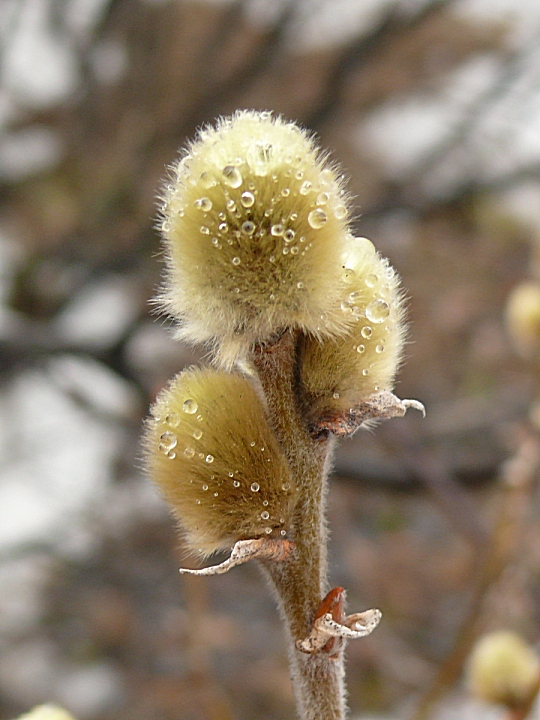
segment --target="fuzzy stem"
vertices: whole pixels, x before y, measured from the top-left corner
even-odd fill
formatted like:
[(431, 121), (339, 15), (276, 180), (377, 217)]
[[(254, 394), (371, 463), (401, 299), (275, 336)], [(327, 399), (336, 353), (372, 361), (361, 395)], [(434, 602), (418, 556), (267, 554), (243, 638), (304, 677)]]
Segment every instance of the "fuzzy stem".
[(264, 564), (277, 595), (281, 611), (287, 625), (292, 680), (301, 720), (343, 720), (345, 713), (345, 700), (343, 654), (333, 659), (324, 653), (308, 655), (301, 652), (295, 647), (295, 642), (304, 638), (310, 633), (315, 612), (328, 589), (326, 552), (327, 536), (325, 517), (326, 482), (333, 440), (313, 440), (299, 408), (296, 378), (296, 352), (298, 333), (287, 331), (276, 343), (257, 347), (252, 356), (265, 395), (270, 423), (287, 458), (299, 490), (299, 499), (296, 507), (291, 538), (296, 545), (292, 558), (286, 562)]

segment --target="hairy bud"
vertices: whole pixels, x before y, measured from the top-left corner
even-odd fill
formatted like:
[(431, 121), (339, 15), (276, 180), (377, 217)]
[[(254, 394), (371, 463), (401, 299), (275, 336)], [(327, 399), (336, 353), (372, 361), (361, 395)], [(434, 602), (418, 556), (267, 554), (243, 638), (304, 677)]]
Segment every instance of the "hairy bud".
[(472, 693), (480, 699), (495, 704), (502, 704), (512, 708), (529, 702), (539, 680), (540, 662), (538, 657), (519, 635), (508, 631), (501, 631), (488, 634), (480, 639), (474, 649), (469, 662), (469, 685)]
[(305, 337), (301, 351), (301, 380), (310, 414), (315, 417), (333, 409), (339, 410), (351, 407), (377, 392), (391, 389), (400, 361), (405, 332), (403, 304), (403, 296), (399, 286), (399, 278), (388, 262), (379, 255), (370, 241), (365, 238), (351, 238), (342, 265), (341, 292), (341, 310), (353, 321), (347, 333), (337, 338), (320, 340), (313, 337)]
[(540, 284), (533, 282), (524, 282), (516, 287), (509, 296), (506, 309), (506, 322), (509, 334), (514, 344), (515, 350), (525, 357), (530, 357), (540, 352)]
[(72, 716), (62, 709), (51, 705), (42, 705), (37, 707), (36, 707), (30, 712), (19, 717), (18, 720), (73, 720)]
[(335, 335), (346, 327), (346, 320), (337, 301), (340, 282), (341, 259), (346, 241), (347, 201), (340, 180), (307, 133), (271, 114), (243, 111), (220, 121), (217, 126), (204, 129), (175, 166), (164, 193), (161, 225), (166, 247), (167, 277), (161, 300), (163, 306), (181, 321), (180, 335), (194, 342), (210, 342), (217, 348), (220, 361), (227, 366), (254, 342), (264, 340), (284, 327), (299, 327), (317, 336)]
[(286, 537), (295, 493), (288, 465), (267, 422), (262, 405), (250, 381), (242, 376), (206, 369), (190, 369), (176, 376), (157, 398), (145, 434), (146, 463), (150, 474), (170, 504), (191, 549), (204, 555), (232, 547), (237, 541), (262, 537)]

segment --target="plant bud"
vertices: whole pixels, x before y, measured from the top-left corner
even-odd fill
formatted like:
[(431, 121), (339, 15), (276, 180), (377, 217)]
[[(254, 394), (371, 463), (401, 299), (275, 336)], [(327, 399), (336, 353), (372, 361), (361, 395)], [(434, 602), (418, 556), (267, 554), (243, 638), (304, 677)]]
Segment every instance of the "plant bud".
[(342, 183), (307, 133), (296, 126), (266, 112), (242, 111), (219, 121), (217, 127), (204, 129), (172, 169), (172, 174), (164, 193), (161, 226), (165, 241), (167, 276), (161, 300), (164, 308), (181, 321), (180, 336), (194, 342), (210, 342), (217, 348), (220, 361), (227, 366), (254, 342), (264, 340), (285, 327), (299, 327), (317, 336), (335, 335), (346, 327), (346, 319), (340, 311), (338, 299), (342, 256), (346, 242), (348, 210)]
[(30, 712), (19, 717), (18, 720), (73, 720), (72, 716), (62, 709), (51, 705), (42, 705), (37, 707), (36, 707)]
[(506, 322), (509, 334), (518, 353), (525, 357), (533, 357), (540, 349), (540, 284), (533, 282), (525, 282), (514, 288), (508, 299), (506, 310)]
[(539, 679), (540, 662), (538, 657), (519, 635), (508, 631), (492, 632), (481, 638), (477, 643), (470, 658), (468, 672), (469, 687), (474, 695), (480, 699), (493, 704), (502, 704), (508, 707), (517, 707), (529, 701)]
[(205, 369), (189, 369), (176, 376), (155, 402), (145, 433), (146, 464), (150, 474), (170, 504), (190, 548), (203, 555), (232, 547), (237, 541), (263, 537), (283, 538), (287, 534), (295, 493), (288, 465), (267, 422), (262, 405), (250, 381), (242, 376)]
[(342, 310), (353, 322), (347, 334), (334, 339), (321, 340), (308, 336), (304, 339), (301, 351), (301, 379), (309, 414), (314, 419), (327, 411), (345, 409), (352, 407), (371, 395), (391, 388), (399, 365), (405, 334), (403, 303), (403, 295), (399, 287), (399, 278), (388, 262), (379, 255), (370, 241), (365, 238), (351, 238), (349, 247), (343, 261), (341, 283), (342, 299), (341, 304)]

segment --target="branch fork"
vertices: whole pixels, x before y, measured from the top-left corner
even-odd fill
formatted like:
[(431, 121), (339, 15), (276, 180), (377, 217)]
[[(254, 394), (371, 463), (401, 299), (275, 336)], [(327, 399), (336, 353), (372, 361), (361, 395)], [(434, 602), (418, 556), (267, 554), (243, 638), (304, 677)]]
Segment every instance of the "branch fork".
[(378, 609), (372, 609), (359, 613), (345, 615), (344, 607), (345, 601), (345, 590), (339, 586), (329, 592), (321, 603), (315, 615), (310, 634), (306, 638), (297, 641), (296, 646), (299, 651), (309, 654), (323, 653), (332, 659), (338, 659), (346, 640), (364, 637), (370, 634), (378, 625), (382, 615)]
[(229, 557), (220, 564), (200, 569), (179, 568), (179, 572), (183, 574), (189, 574), (201, 576), (208, 576), (222, 574), (227, 572), (234, 567), (245, 563), (252, 559), (257, 559), (272, 562), (280, 562), (289, 560), (294, 548), (294, 543), (285, 539), (262, 538), (245, 540), (236, 542)]

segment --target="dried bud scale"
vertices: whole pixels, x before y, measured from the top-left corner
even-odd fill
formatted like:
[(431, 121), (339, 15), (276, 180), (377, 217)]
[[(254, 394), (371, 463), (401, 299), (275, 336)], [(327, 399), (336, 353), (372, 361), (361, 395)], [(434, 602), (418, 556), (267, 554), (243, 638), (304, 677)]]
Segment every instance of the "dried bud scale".
[(176, 376), (167, 388), (160, 393), (152, 409), (152, 416), (148, 422), (144, 441), (148, 471), (170, 504), (191, 549), (204, 555), (232, 547), (237, 541), (260, 537), (285, 537), (295, 496), (294, 487), (287, 464), (267, 423), (261, 403), (249, 380), (241, 376), (205, 369), (190, 369)]
[(302, 343), (300, 366), (302, 384), (310, 417), (317, 417), (332, 409), (347, 409), (376, 393), (391, 389), (400, 362), (405, 333), (403, 302), (403, 294), (399, 286), (399, 278), (386, 259), (379, 255), (370, 241), (365, 238), (349, 238), (349, 246), (342, 264), (342, 311), (353, 320), (348, 332), (335, 339), (319, 339), (307, 336)]
[(184, 156), (172, 169), (172, 176), (164, 194), (162, 231), (165, 239), (167, 263), (167, 279), (162, 301), (167, 310), (181, 321), (180, 335), (196, 342), (212, 342), (219, 350), (220, 361), (228, 365), (254, 342), (266, 339), (283, 327), (299, 327), (318, 336), (334, 335), (346, 327), (347, 319), (340, 310), (338, 300), (342, 257), (346, 241), (348, 211), (347, 200), (340, 180), (316, 147), (311, 137), (296, 126), (270, 114), (244, 111), (220, 121), (216, 127), (203, 130)]

